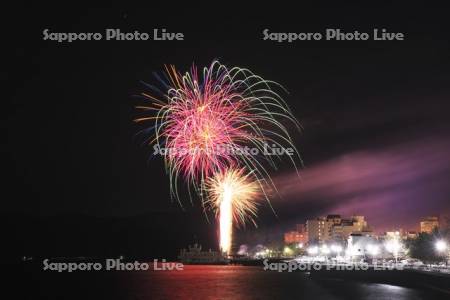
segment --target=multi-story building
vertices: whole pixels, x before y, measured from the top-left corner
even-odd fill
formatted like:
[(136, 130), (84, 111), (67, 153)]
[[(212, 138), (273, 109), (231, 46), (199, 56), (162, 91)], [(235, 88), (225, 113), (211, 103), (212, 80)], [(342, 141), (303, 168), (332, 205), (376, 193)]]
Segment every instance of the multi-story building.
[(418, 234), (416, 231), (406, 231), (405, 233), (404, 231), (403, 239), (413, 239), (417, 238)]
[(329, 229), (330, 225), (327, 221), (325, 217), (321, 217), (311, 220), (307, 220), (306, 225), (307, 230), (308, 234), (308, 239), (309, 243), (321, 243), (329, 239)]
[(359, 233), (364, 232), (367, 234), (371, 234), (371, 232), (368, 228), (367, 223), (364, 218), (364, 216), (353, 216), (349, 219), (342, 219), (340, 215), (329, 215), (326, 217), (321, 217), (312, 220), (308, 220), (306, 224), (309, 240), (309, 242), (313, 243), (315, 242), (320, 243), (334, 240), (335, 241), (347, 241), (348, 237), (353, 233)]
[(399, 230), (387, 231), (381, 236), (384, 240), (397, 239), (395, 240), (401, 239), (403, 234), (403, 230), (401, 229), (397, 229)]
[(367, 223), (364, 218), (364, 216), (353, 216), (349, 219), (343, 219), (340, 223), (333, 226), (332, 231), (332, 236), (334, 240), (339, 240), (343, 241), (347, 240), (349, 236), (353, 233), (359, 233), (364, 232), (367, 234), (372, 234), (368, 227)]
[(341, 220), (343, 221), (339, 224), (334, 226), (333, 229), (333, 234), (332, 236), (334, 240), (346, 240), (350, 234), (357, 230), (354, 228), (352, 220)]
[(381, 238), (386, 240), (393, 239), (400, 239), (404, 240), (409, 239), (413, 239), (417, 237), (417, 232), (413, 231), (405, 231), (402, 229), (399, 229), (391, 231), (386, 231), (381, 237)]
[(356, 232), (357, 231), (364, 231), (367, 227), (367, 223), (365, 220), (364, 216), (352, 216), (352, 220), (353, 226)]
[(379, 253), (381, 249), (381, 245), (378, 240), (374, 237), (370, 235), (363, 233), (353, 233), (349, 235), (347, 243), (347, 251), (346, 255), (353, 258), (360, 256), (369, 256), (367, 255), (375, 256)]
[(305, 245), (308, 241), (308, 235), (306, 231), (305, 230), (301, 231), (295, 230), (296, 231), (291, 231), (284, 233), (284, 240), (285, 244), (293, 244), (293, 243)]
[(305, 224), (297, 224), (296, 226), (296, 230), (301, 233), (305, 233), (306, 232), (306, 228)]
[(433, 217), (433, 216), (431, 217), (427, 217), (423, 219), (422, 220), (420, 223), (420, 232), (423, 233), (432, 233), (434, 229), (439, 228), (439, 221), (438, 217)]
[(332, 225), (338, 225), (340, 224), (342, 220), (340, 215), (333, 214), (326, 216), (327, 221), (332, 223)]

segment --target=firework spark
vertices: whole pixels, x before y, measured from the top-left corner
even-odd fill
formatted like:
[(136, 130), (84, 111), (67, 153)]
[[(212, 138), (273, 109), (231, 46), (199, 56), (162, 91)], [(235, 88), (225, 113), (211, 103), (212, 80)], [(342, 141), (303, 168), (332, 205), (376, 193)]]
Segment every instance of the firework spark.
[(255, 225), (254, 217), (256, 217), (257, 207), (256, 201), (260, 195), (260, 186), (253, 176), (253, 173), (249, 173), (244, 168), (240, 169), (228, 169), (217, 173), (206, 181), (206, 189), (208, 196), (207, 205), (215, 211), (219, 221), (220, 227), (219, 231), (220, 239), (219, 245), (222, 252), (228, 254), (230, 253), (232, 237), (233, 220), (239, 224), (245, 225), (245, 220), (251, 220)]
[[(204, 67), (201, 77), (195, 65), (184, 76), (172, 66), (166, 68), (166, 80), (159, 78), (164, 85), (163, 91), (151, 86), (152, 90), (161, 94), (163, 98), (159, 99), (147, 93), (142, 93), (143, 97), (151, 101), (150, 105), (137, 107), (143, 110), (144, 115), (135, 121), (153, 121), (153, 126), (142, 132), (147, 133), (151, 131), (155, 134), (147, 140), (149, 144), (155, 144), (164, 149), (164, 158), (171, 185), (171, 195), (178, 199), (177, 183), (180, 177), (185, 178), (189, 186), (193, 187), (201, 197), (205, 180), (214, 174), (235, 166), (244, 167), (253, 172), (257, 179), (271, 181), (265, 165), (276, 167), (272, 155), (265, 155), (265, 146), (269, 144), (278, 147), (295, 149), (287, 130), (282, 123), (283, 118), (299, 126), (289, 109), (275, 89), (281, 88), (277, 83), (265, 80), (246, 69), (236, 67), (229, 69), (215, 60), (208, 68)], [(294, 157), (289, 157), (295, 166)], [(247, 150), (256, 149), (252, 153)], [(202, 199), (203, 205), (206, 199)]]
[[(156, 145), (160, 149), (166, 150), (162, 153), (170, 180), (171, 193), (181, 204), (177, 188), (177, 182), (181, 176), (187, 181), (188, 187), (193, 187), (201, 199), (204, 209), (212, 208), (218, 218), (220, 227), (220, 248), (226, 255), (230, 253), (232, 239), (233, 221), (238, 225), (250, 220), (256, 225), (255, 220), (257, 209), (256, 200), (260, 194), (270, 203), (265, 188), (276, 189), (265, 166), (277, 168), (272, 155), (266, 152), (267, 144), (281, 149), (292, 148), (301, 162), (283, 121), (287, 120), (300, 128), (298, 123), (281, 97), (275, 90), (283, 87), (272, 81), (267, 81), (246, 69), (236, 67), (229, 69), (215, 60), (209, 67), (205, 67), (201, 76), (194, 65), (189, 72), (183, 75), (177, 71), (174, 66), (166, 67), (166, 79), (157, 78), (164, 84), (164, 90), (149, 86), (154, 91), (162, 95), (162, 100), (143, 92), (142, 97), (150, 101), (149, 105), (139, 106), (144, 115), (135, 121), (153, 121), (153, 126), (141, 132), (154, 134), (145, 142)], [(295, 168), (295, 158), (288, 156)]]

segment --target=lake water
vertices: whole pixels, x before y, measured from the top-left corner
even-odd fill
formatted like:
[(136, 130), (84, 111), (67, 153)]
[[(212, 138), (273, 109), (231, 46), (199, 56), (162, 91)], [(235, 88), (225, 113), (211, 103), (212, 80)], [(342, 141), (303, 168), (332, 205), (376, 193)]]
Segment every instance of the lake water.
[(416, 289), (385, 284), (367, 283), (344, 280), (311, 278), (308, 274), (299, 272), (295, 273), (265, 271), (260, 267), (236, 266), (185, 266), (183, 271), (131, 271), (87, 272), (62, 273), (41, 271), (34, 273), (31, 284), (23, 286), (28, 299), (126, 299), (134, 300), (143, 299), (293, 299), (393, 299), (397, 300), (430, 299), (448, 299), (449, 295), (429, 290)]

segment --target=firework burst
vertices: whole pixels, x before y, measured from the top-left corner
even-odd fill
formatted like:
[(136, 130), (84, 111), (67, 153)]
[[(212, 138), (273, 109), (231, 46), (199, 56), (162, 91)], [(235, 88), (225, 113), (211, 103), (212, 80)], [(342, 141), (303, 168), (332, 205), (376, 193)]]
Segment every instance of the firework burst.
[(254, 217), (256, 217), (257, 209), (256, 201), (260, 195), (260, 186), (257, 179), (255, 179), (252, 172), (248, 172), (244, 168), (240, 169), (228, 169), (220, 171), (215, 174), (206, 181), (206, 190), (208, 195), (206, 203), (215, 212), (220, 224), (219, 233), (219, 244), (222, 252), (228, 254), (230, 253), (232, 237), (233, 220), (238, 224), (245, 225), (246, 220), (249, 220), (255, 224)]
[[(287, 130), (283, 123), (283, 118), (298, 126), (297, 122), (281, 97), (275, 90), (283, 89), (277, 83), (265, 80), (246, 69), (236, 67), (229, 69), (215, 60), (209, 67), (205, 67), (200, 75), (195, 65), (184, 76), (172, 66), (166, 68), (165, 79), (158, 77), (165, 87), (162, 91), (152, 86), (148, 86), (162, 97), (158, 98), (148, 93), (141, 94), (151, 104), (137, 107), (143, 110), (144, 115), (136, 120), (137, 122), (152, 121), (154, 125), (141, 132), (147, 133), (152, 132), (152, 137), (146, 141), (150, 144), (156, 144), (163, 152), (166, 167), (171, 183), (171, 193), (178, 201), (177, 183), (181, 176), (187, 181), (189, 187), (193, 187), (202, 198), (202, 203), (205, 204), (202, 189), (207, 178), (235, 166), (247, 167), (258, 180), (271, 182), (266, 166), (277, 167), (271, 155), (265, 155), (265, 146), (269, 144), (281, 148), (289, 147), (295, 149)], [(290, 157), (295, 167), (294, 158)]]

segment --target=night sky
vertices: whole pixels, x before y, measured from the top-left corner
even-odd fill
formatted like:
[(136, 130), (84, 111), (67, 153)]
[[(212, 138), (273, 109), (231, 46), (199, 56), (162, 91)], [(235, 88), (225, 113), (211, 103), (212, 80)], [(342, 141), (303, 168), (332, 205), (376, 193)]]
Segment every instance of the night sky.
[[(139, 81), (154, 82), (153, 72), (162, 70), (164, 64), (173, 64), (185, 72), (193, 62), (201, 66), (208, 65), (214, 58), (226, 65), (246, 67), (265, 78), (280, 82), (289, 92), (284, 98), (304, 128), (303, 132), (291, 131), (303, 158), (302, 181), (298, 182), (288, 163), (273, 175), (281, 191), (282, 199), (272, 199), (277, 217), (263, 204), (258, 224), (263, 228), (280, 226), (285, 229), (293, 224), (327, 213), (364, 214), (376, 230), (390, 229), (397, 225), (409, 229), (417, 229), (419, 217), (450, 213), (450, 121), (449, 117), (450, 79), (450, 48), (447, 18), (426, 14), (418, 9), (413, 13), (401, 8), (381, 16), (374, 12), (372, 16), (354, 14), (353, 8), (348, 8), (346, 15), (303, 9), (288, 16), (285, 12), (230, 14), (226, 17), (202, 14), (194, 9), (186, 13), (155, 7), (135, 7), (67, 8), (58, 13), (42, 9), (40, 13), (21, 13), (21, 21), (15, 19), (3, 39), (7, 45), (6, 66), (1, 69), (3, 100), (1, 127), (4, 132), (1, 150), (3, 175), (2, 186), (2, 213), (11, 215), (48, 216), (71, 214), (122, 217), (154, 212), (180, 213), (181, 207), (169, 200), (169, 184), (161, 158), (149, 158), (152, 149), (143, 147), (133, 135), (143, 127), (132, 122), (137, 114), (133, 106), (140, 103), (132, 96), (146, 89)], [(323, 32), (327, 27), (371, 32), (375, 27), (405, 33), (406, 41), (300, 41), (282, 44), (262, 40), (262, 31), (266, 27), (272, 31)], [(170, 42), (154, 41), (93, 41), (62, 43), (42, 40), (42, 31), (45, 27), (55, 32), (104, 32), (104, 28), (119, 28), (123, 31), (151, 32), (155, 27), (184, 33), (185, 41)], [(191, 207), (186, 199), (186, 211), (200, 211), (199, 201)]]

